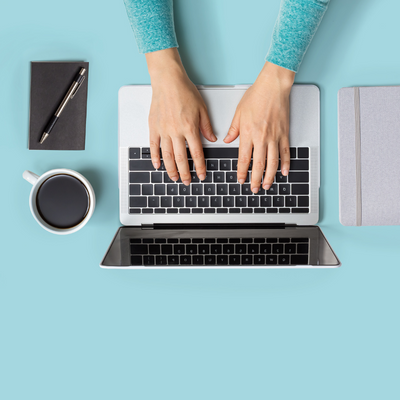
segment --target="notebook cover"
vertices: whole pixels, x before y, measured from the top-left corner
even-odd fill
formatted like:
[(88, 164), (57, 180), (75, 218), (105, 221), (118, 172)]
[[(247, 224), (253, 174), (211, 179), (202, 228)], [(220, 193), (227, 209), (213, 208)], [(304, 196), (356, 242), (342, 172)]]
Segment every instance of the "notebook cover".
[[(34, 150), (85, 150), (85, 144), (86, 118), (89, 62), (31, 62), (31, 83), (30, 106), (30, 118), (29, 149)], [(73, 99), (70, 100), (63, 111), (49, 136), (42, 145), (39, 142), (46, 125), (59, 106), (64, 97), (71, 85), (76, 75), (82, 67), (86, 69), (85, 79)]]
[(400, 225), (400, 85), (390, 87), (375, 87), (341, 88), (338, 94), (338, 131), (339, 153), (339, 204), (340, 222), (347, 226), (374, 225)]

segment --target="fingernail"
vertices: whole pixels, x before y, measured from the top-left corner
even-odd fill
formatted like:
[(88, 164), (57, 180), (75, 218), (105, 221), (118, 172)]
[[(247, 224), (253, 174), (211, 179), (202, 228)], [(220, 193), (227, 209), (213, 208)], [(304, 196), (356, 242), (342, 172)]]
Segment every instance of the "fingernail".
[(266, 190), (267, 190), (272, 186), (268, 184), (267, 184), (262, 187)]
[(253, 193), (258, 193), (259, 189), (259, 187), (254, 187), (251, 189)]
[(289, 171), (286, 169), (285, 168), (282, 172), (283, 175), (286, 176), (288, 175)]
[(155, 169), (161, 168), (160, 167), (160, 162), (158, 161), (153, 161), (153, 165)]
[(217, 137), (213, 134), (213, 140), (214, 142), (217, 141)]
[(184, 182), (183, 180), (183, 184), (187, 186), (189, 186), (190, 182), (189, 180), (185, 180)]
[(240, 184), (243, 184), (245, 180), (246, 179), (240, 179), (238, 180)]
[(171, 180), (175, 182), (180, 178), (177, 176), (173, 176), (169, 178), (171, 179)]
[(207, 176), (204, 174), (200, 174), (199, 177), (199, 178), (202, 182), (205, 178)]

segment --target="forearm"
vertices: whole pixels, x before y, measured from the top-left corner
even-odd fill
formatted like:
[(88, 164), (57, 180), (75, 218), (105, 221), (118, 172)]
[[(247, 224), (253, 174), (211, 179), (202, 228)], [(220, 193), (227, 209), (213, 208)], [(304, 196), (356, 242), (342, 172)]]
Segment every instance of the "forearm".
[(270, 48), (266, 57), (267, 61), (292, 71), (297, 72), (305, 54), (320, 23), (328, 6), (329, 0), (282, 0), (279, 14), (274, 29)]
[(178, 47), (175, 31), (173, 16), (173, 0), (124, 0), (127, 12), (137, 43), (140, 53), (147, 53), (174, 47)]

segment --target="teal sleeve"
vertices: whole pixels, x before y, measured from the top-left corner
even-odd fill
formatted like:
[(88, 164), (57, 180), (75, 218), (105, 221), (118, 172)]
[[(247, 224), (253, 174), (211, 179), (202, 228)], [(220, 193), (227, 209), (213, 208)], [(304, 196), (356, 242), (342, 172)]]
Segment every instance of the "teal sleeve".
[(146, 53), (174, 47), (178, 47), (175, 31), (173, 15), (173, 0), (124, 0), (127, 12), (136, 40), (140, 53)]
[(328, 6), (329, 0), (282, 0), (278, 17), (274, 27), (271, 45), (265, 60), (290, 70), (297, 72), (304, 56), (319, 25)]

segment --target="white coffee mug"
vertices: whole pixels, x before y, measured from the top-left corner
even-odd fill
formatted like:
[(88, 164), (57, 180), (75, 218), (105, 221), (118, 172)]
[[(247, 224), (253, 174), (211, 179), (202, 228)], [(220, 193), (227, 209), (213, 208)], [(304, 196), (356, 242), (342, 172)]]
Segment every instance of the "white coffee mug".
[[(39, 224), (41, 226), (48, 231), (55, 234), (64, 235), (73, 233), (81, 229), (90, 220), (95, 208), (95, 194), (91, 185), (87, 179), (76, 171), (65, 169), (55, 169), (46, 172), (40, 176), (37, 175), (27, 170), (23, 174), (23, 178), (33, 185), (30, 194), (29, 202), (31, 213)], [(43, 183), (48, 179), (57, 175), (69, 175), (77, 179), (85, 186), (89, 199), (89, 205), (88, 210), (83, 220), (78, 224), (70, 228), (57, 228), (47, 223), (41, 216), (38, 210), (36, 202), (38, 191)]]

